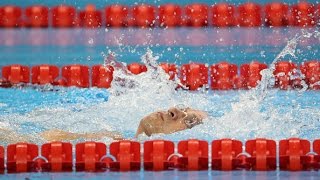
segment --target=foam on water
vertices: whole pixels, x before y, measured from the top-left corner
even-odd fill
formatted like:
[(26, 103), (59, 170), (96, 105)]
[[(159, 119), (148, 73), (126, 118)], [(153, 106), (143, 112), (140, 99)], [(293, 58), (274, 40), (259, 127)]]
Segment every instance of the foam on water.
[[(124, 70), (125, 65), (114, 60), (114, 54), (105, 58), (105, 65), (115, 66), (113, 86), (108, 91), (92, 88), (86, 90), (74, 88), (69, 90), (63, 88), (56, 92), (50, 92), (62, 96), (64, 100), (46, 106), (42, 106), (25, 113), (13, 113), (0, 115), (1, 127), (9, 129), (34, 136), (34, 142), (41, 143), (42, 139), (37, 136), (39, 132), (50, 129), (60, 129), (73, 132), (95, 132), (100, 130), (119, 131), (127, 138), (133, 138), (141, 118), (152, 112), (181, 104), (208, 112), (210, 116), (204, 123), (191, 129), (167, 135), (160, 134), (147, 137), (142, 135), (137, 139), (142, 140), (161, 138), (176, 140), (191, 138), (196, 138), (209, 140), (228, 137), (243, 140), (258, 137), (264, 137), (276, 139), (280, 139), (295, 136), (303, 137), (312, 139), (317, 137), (317, 132), (320, 128), (320, 117), (319, 104), (307, 104), (311, 102), (317, 103), (313, 98), (320, 98), (319, 93), (305, 92), (305, 87), (299, 91), (282, 91), (272, 90), (268, 88), (272, 82), (272, 74), (275, 62), (289, 55), (294, 57), (297, 44), (301, 39), (320, 35), (316, 32), (311, 34), (305, 32), (289, 41), (286, 47), (275, 59), (269, 68), (262, 72), (263, 78), (257, 88), (247, 91), (209, 92), (203, 89), (197, 92), (191, 92), (180, 89), (176, 90), (179, 80), (169, 81), (169, 77), (157, 64), (158, 57), (153, 55), (150, 49), (142, 57), (142, 62), (147, 66), (148, 71), (135, 76)], [(308, 93), (313, 93), (310, 99)], [(106, 143), (112, 140), (105, 139)], [(1, 106), (7, 106), (1, 102)]]

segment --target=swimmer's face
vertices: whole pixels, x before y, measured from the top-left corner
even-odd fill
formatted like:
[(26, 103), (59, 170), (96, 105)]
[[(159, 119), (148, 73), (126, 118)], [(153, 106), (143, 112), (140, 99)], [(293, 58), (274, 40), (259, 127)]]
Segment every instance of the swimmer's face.
[(189, 108), (181, 109), (177, 108), (173, 107), (175, 108), (171, 108), (166, 111), (159, 111), (148, 115), (141, 120), (136, 135), (137, 136), (140, 134), (144, 133), (148, 136), (152, 135), (153, 134), (161, 133), (168, 134), (187, 129), (191, 128), (198, 124), (201, 124), (203, 119), (207, 117), (206, 113), (202, 111)]

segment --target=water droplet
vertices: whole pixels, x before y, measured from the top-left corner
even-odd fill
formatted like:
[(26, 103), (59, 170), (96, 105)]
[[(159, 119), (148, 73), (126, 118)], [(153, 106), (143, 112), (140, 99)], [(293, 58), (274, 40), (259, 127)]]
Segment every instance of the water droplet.
[(91, 38), (88, 40), (88, 44), (93, 45), (94, 44), (94, 40), (95, 39)]

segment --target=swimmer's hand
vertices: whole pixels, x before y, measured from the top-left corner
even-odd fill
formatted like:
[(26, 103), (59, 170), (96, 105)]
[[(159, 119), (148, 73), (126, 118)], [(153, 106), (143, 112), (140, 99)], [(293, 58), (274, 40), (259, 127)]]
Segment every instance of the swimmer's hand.
[(56, 129), (52, 129), (54, 130), (49, 130), (41, 133), (40, 136), (46, 140), (47, 141), (69, 141), (73, 140), (82, 139), (92, 140), (101, 139), (106, 137), (111, 138), (115, 140), (121, 140), (123, 139), (120, 133), (114, 132), (104, 130), (93, 133), (73, 133), (60, 130)]

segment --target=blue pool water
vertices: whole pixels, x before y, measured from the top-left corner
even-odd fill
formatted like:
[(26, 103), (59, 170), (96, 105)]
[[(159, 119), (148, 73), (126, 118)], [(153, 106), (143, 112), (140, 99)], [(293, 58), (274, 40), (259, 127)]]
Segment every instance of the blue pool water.
[[(204, 123), (189, 130), (168, 135), (159, 134), (151, 137), (141, 136), (137, 140), (142, 142), (146, 140), (163, 138), (177, 141), (192, 138), (204, 139), (210, 142), (214, 139), (230, 137), (244, 141), (258, 137), (264, 137), (278, 140), (290, 137), (297, 137), (306, 138), (311, 141), (319, 137), (320, 123), (320, 91), (302, 91), (297, 90), (285, 91), (271, 89), (264, 91), (260, 89), (248, 91), (207, 91), (203, 89), (197, 92), (176, 91), (174, 83), (166, 80), (165, 76), (160, 72), (158, 78), (151, 78), (154, 72), (149, 72), (130, 78), (138, 84), (133, 90), (114, 86), (109, 90), (93, 88), (87, 89), (72, 88), (32, 87), (26, 88), (0, 89), (0, 125), (4, 128), (8, 128), (21, 134), (32, 135), (34, 143), (40, 144), (44, 142), (37, 133), (54, 128), (74, 132), (95, 132), (103, 129), (120, 132), (123, 136), (132, 140), (140, 119), (147, 114), (156, 110), (182, 104), (207, 111), (210, 116)], [(222, 32), (216, 29), (201, 29), (196, 31), (181, 28), (176, 30), (175, 34), (182, 34), (174, 41), (163, 42), (158, 35), (166, 31), (161, 29), (151, 30), (149, 36), (144, 29), (137, 37), (137, 29), (119, 31), (101, 29), (92, 31), (82, 30), (30, 30), (26, 29), (16, 30), (0, 30), (2, 37), (0, 52), (0, 66), (16, 63), (31, 65), (43, 63), (62, 65), (77, 63), (90, 65), (103, 63), (103, 55), (113, 50), (117, 55), (117, 59), (126, 63), (139, 62), (142, 55), (150, 48), (159, 57), (158, 62), (166, 61), (178, 64), (187, 63), (193, 61), (211, 64), (225, 60), (238, 64), (247, 63), (254, 59), (270, 64), (286, 45), (287, 41), (295, 37), (301, 37), (297, 43), (295, 50), (295, 57), (289, 55), (280, 59), (289, 60), (300, 64), (307, 60), (319, 58), (319, 37), (317, 33), (317, 28), (305, 30), (297, 29), (276, 29), (279, 36), (275, 37), (275, 30), (265, 29), (227, 29), (222, 43), (213, 37)], [(219, 172), (215, 171), (195, 172), (184, 172), (174, 171), (153, 173), (141, 171), (128, 173), (87, 173), (29, 174), (5, 175), (0, 178), (63, 179), (81, 178), (98, 179), (106, 178), (125, 179), (131, 178), (138, 179), (158, 178), (179, 179), (229, 179), (233, 178), (270, 179), (318, 179), (318, 172), (301, 172), (297, 173), (279, 172)], [(190, 35), (188, 40), (184, 40), (183, 33), (210, 34), (211, 38), (199, 40), (198, 36)], [(121, 40), (124, 44), (118, 45), (109, 40), (116, 35), (129, 34)], [(71, 39), (55, 39), (60, 32)], [(113, 141), (107, 138), (101, 140), (108, 144)], [(225, 39), (231, 35), (237, 40)], [(151, 37), (152, 41), (139, 41)], [(238, 37), (239, 33), (248, 35)], [(115, 92), (123, 92), (120, 96)]]
[(117, 53), (117, 59), (126, 63), (137, 62), (141, 62), (140, 57), (145, 53), (147, 48), (151, 48), (154, 53), (159, 56), (159, 62), (169, 62), (178, 64), (187, 63), (191, 61), (211, 64), (223, 61), (227, 61), (238, 65), (256, 60), (270, 64), (285, 46), (289, 40), (298, 37), (306, 37), (301, 39), (297, 45), (295, 57), (289, 56), (279, 59), (282, 60), (289, 60), (300, 64), (306, 60), (319, 59), (320, 55), (319, 47), (320, 43), (319, 38), (318, 27), (308, 29), (294, 28), (225, 28), (221, 29), (217, 28), (202, 28), (198, 29), (190, 28), (184, 28), (164, 29), (160, 28), (152, 29), (138, 29), (132, 28), (124, 29), (105, 29), (103, 28), (90, 30), (86, 29), (0, 29), (0, 66), (8, 64), (18, 63), (26, 65), (33, 65), (45, 63), (60, 65), (76, 63), (92, 65), (104, 63), (102, 54), (108, 54), (109, 50)]

